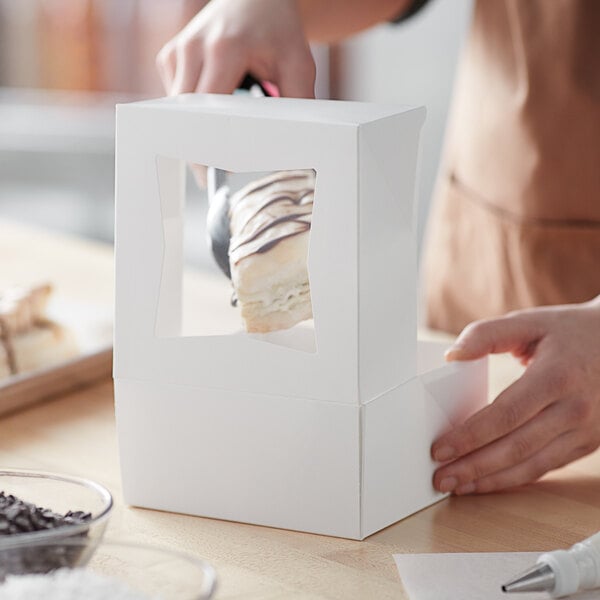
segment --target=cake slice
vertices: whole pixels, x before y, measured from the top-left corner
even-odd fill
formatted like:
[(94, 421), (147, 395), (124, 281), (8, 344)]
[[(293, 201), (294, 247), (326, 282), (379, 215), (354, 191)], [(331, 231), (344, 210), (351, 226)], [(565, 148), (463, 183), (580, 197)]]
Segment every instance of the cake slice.
[(315, 180), (315, 173), (311, 170), (278, 172), (249, 184), (231, 197), (229, 214), (231, 238), (229, 248), (229, 257), (232, 281), (237, 301), (247, 331), (260, 333), (289, 328), (301, 321), (312, 318), (312, 311), (307, 264), (309, 237), (311, 227)]
[(73, 336), (70, 331), (46, 318), (45, 310), (53, 288), (49, 285), (41, 285), (27, 288), (17, 287), (0, 291), (0, 378), (11, 376), (46, 367), (73, 357), (77, 354), (77, 347)]

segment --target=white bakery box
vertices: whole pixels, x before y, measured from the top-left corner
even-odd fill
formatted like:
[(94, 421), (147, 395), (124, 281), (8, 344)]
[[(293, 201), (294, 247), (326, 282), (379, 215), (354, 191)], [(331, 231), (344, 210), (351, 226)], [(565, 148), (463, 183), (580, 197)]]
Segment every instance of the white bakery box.
[[(475, 411), (487, 401), (487, 363), (443, 364), (443, 347), (417, 342), (416, 282), (417, 278), (415, 184), (420, 131), (426, 114), (423, 108), (344, 102), (210, 95), (188, 95), (123, 105), (117, 108), (115, 395), (124, 498), (131, 505), (357, 539), (361, 539), (441, 499), (430, 483), (435, 466), (429, 455), (430, 444), (441, 431)], [(266, 334), (181, 335), (184, 192), (184, 163), (209, 165), (235, 173), (314, 169), (317, 179), (308, 260), (316, 348), (308, 351), (295, 341), (294, 327), (283, 342)]]

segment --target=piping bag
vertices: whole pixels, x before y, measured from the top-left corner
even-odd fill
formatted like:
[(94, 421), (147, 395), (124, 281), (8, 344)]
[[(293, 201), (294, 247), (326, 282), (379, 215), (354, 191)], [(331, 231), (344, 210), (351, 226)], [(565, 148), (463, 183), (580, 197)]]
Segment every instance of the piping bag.
[[(227, 182), (227, 171), (209, 166), (207, 170), (207, 183), (208, 205), (207, 224), (208, 242), (215, 261), (226, 276), (231, 279), (229, 259), (230, 229), (229, 211), (230, 205), (230, 192)], [(260, 82), (248, 73), (240, 84), (236, 93), (244, 92), (256, 97), (273, 96), (279, 96), (277, 88), (267, 82)]]

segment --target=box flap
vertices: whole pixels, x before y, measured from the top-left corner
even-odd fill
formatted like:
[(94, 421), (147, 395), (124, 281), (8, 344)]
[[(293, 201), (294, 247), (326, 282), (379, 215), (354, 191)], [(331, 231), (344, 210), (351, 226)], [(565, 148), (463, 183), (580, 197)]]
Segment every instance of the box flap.
[(363, 407), (363, 462), (362, 535), (367, 536), (443, 498), (432, 486), (432, 478), (437, 464), (430, 458), (430, 448), (433, 441), (454, 423), (461, 421), (487, 403), (487, 361), (484, 359), (470, 363), (450, 364), (436, 368), (431, 368), (423, 375), (419, 376), (381, 396)]

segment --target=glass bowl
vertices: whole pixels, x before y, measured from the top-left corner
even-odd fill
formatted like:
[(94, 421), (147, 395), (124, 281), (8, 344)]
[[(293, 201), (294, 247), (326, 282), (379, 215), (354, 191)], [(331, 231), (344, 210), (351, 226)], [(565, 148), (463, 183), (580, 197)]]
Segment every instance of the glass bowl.
[[(44, 575), (36, 574), (35, 587), (27, 590), (27, 598), (31, 600), (73, 600), (90, 597), (110, 599), (114, 597), (138, 600), (207, 600), (212, 597), (216, 588), (216, 577), (214, 569), (206, 562), (183, 553), (146, 545), (108, 541), (102, 541), (91, 554), (83, 539), (69, 539), (57, 543), (37, 542), (27, 546), (27, 550), (43, 556), (65, 551), (78, 558), (67, 567)], [(20, 582), (8, 576), (4, 584), (0, 583), (0, 597), (11, 600), (11, 593)], [(66, 578), (68, 582), (68, 593), (59, 588)], [(4, 559), (0, 550), (0, 563)]]
[[(101, 485), (92, 481), (80, 478), (57, 474), (19, 470), (3, 469), (0, 473), (0, 491), (17, 497), (21, 500), (63, 515), (69, 511), (81, 511), (91, 514), (91, 518), (83, 523), (79, 523), (54, 528), (8, 535), (0, 535), (0, 581), (8, 574), (43, 572), (79, 561), (75, 554), (80, 553), (88, 557), (93, 553), (105, 530), (113, 505), (112, 497), (109, 491)], [(53, 554), (48, 554), (41, 559), (39, 555), (28, 551), (29, 546), (36, 543), (55, 544)], [(72, 539), (81, 540), (77, 547), (60, 551), (58, 543)]]

